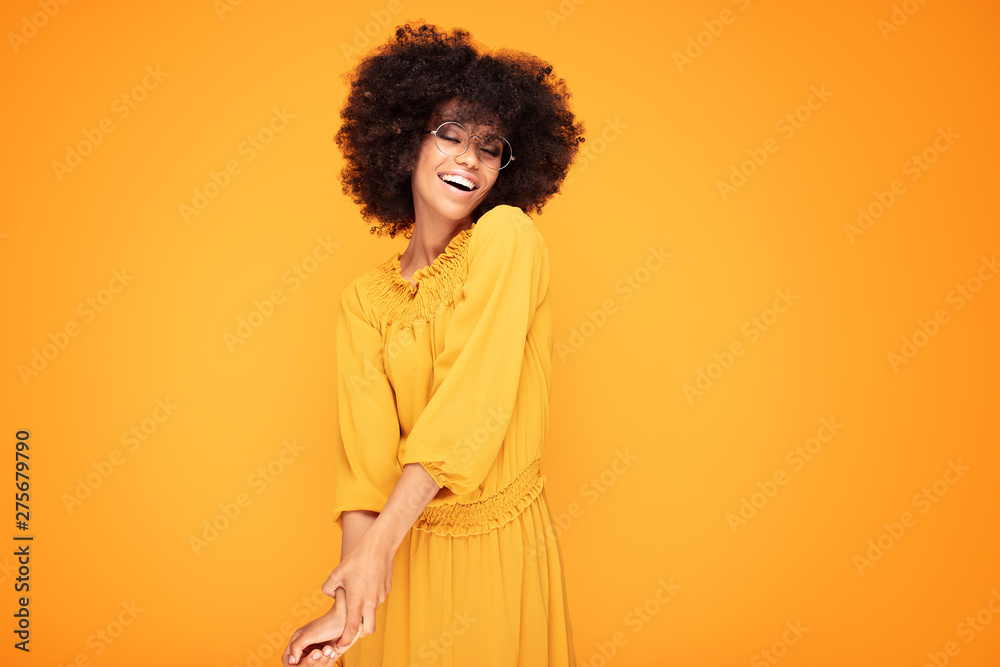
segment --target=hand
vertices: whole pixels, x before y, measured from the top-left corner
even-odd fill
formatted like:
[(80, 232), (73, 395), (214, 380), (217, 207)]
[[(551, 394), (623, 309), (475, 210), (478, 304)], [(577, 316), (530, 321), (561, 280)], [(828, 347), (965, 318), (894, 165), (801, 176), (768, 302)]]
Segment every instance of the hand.
[(375, 630), (376, 610), (385, 600), (391, 588), (394, 552), (382, 544), (377, 530), (370, 528), (362, 535), (355, 547), (330, 574), (322, 589), (325, 594), (333, 596), (338, 588), (343, 588), (346, 605), (338, 601), (337, 606), (346, 609), (346, 622), (339, 640), (334, 646), (342, 652), (347, 650), (357, 639), (373, 634)]
[(336, 660), (354, 643), (353, 641), (344, 648), (338, 648), (335, 644), (336, 640), (342, 638), (346, 615), (346, 605), (342, 593), (341, 598), (327, 613), (308, 623), (294, 632), (282, 656), (282, 663), (285, 667), (302, 664), (311, 667), (334, 667)]

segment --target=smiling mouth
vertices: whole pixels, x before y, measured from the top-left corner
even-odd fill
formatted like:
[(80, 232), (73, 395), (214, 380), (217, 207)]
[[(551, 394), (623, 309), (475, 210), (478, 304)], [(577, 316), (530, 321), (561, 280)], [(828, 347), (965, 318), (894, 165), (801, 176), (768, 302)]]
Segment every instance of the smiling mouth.
[(473, 182), (468, 179), (458, 176), (450, 174), (439, 175), (439, 177), (442, 181), (460, 191), (465, 192), (470, 192), (479, 188)]

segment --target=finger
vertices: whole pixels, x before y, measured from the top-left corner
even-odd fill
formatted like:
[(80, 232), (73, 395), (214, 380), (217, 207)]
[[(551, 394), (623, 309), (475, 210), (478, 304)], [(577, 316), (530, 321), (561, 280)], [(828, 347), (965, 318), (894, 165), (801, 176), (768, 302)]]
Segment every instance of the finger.
[(343, 652), (352, 645), (359, 635), (359, 623), (357, 619), (352, 623), (348, 623), (345, 627), (344, 631), (339, 639), (336, 641), (335, 646), (339, 651)]
[(321, 588), (322, 592), (329, 597), (335, 597), (336, 589), (343, 586), (343, 583), (340, 581), (339, 576), (335, 576), (335, 574), (331, 573), (330, 577), (325, 581)]
[(326, 644), (323, 648), (324, 659), (319, 663), (323, 667), (334, 667), (335, 663), (339, 656), (338, 652), (335, 649), (333, 643), (329, 644)]
[(341, 637), (340, 642), (343, 642), (347, 638), (351, 638), (349, 643), (340, 650), (344, 652), (352, 646), (360, 639), (375, 633), (376, 623), (376, 614), (375, 609), (369, 606), (366, 611), (360, 614), (360, 618), (357, 630), (352, 636), (345, 627), (345, 630)]
[(376, 622), (376, 610), (374, 605), (369, 605), (362, 614), (363, 624), (363, 636), (367, 636), (372, 634), (375, 632)]
[(311, 632), (306, 632), (304, 628), (299, 630), (298, 636), (294, 636), (289, 645), (290, 652), (289, 664), (294, 665), (302, 663), (303, 652), (310, 644), (315, 643)]
[(337, 651), (333, 649), (328, 646), (330, 653), (329, 655), (325, 655), (318, 663), (319, 667), (336, 667), (336, 662), (340, 655)]
[(346, 601), (346, 618), (344, 630), (339, 640), (337, 641), (336, 646), (340, 648), (345, 648), (350, 645), (351, 641), (358, 633), (361, 621), (361, 611), (362, 599), (357, 595), (352, 596), (349, 592), (345, 593)]
[(321, 643), (312, 643), (302, 649), (303, 656), (301, 660), (304, 662), (308, 662), (312, 657), (315, 650), (323, 651), (326, 645)]
[(320, 648), (316, 648), (309, 652), (303, 663), (308, 667), (328, 667), (333, 664), (331, 658), (327, 655)]
[(334, 652), (331, 657), (332, 660), (332, 664), (340, 664), (336, 662), (346, 653), (351, 649), (355, 642), (353, 641), (345, 647), (339, 647), (335, 648)]
[(293, 633), (285, 650), (282, 655), (282, 660), (284, 665), (289, 665), (294, 664), (295, 661), (291, 660), (292, 652), (292, 643), (296, 638), (302, 634), (303, 630), (300, 628)]

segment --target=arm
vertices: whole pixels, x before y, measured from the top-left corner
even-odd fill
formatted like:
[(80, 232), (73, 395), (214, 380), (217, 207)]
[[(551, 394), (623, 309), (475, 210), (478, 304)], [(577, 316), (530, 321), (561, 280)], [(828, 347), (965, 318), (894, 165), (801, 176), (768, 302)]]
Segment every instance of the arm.
[[(382, 511), (373, 519), (366, 515), (356, 522), (350, 512), (345, 514), (345, 546), (354, 547), (341, 558), (341, 562), (321, 588), (326, 595), (337, 595), (337, 606), (346, 598), (346, 624), (336, 646), (339, 653), (347, 650), (357, 639), (374, 633), (376, 609), (385, 601), (391, 586), (394, 557), (401, 543), (420, 515), (441, 488), (420, 464), (405, 465), (401, 475)], [(352, 527), (350, 539), (354, 539), (354, 529), (366, 521), (371, 521), (354, 545), (348, 544), (348, 526)], [(338, 588), (344, 588), (345, 594), (337, 594)], [(350, 584), (349, 592), (344, 584)]]
[(436, 483), (423, 467), (416, 464), (407, 464), (390, 497), (381, 513), (363, 510), (345, 511), (343, 515), (344, 530), (342, 538), (341, 561), (345, 559), (356, 547), (365, 533), (374, 526), (373, 539), (394, 555), (405, 536), (439, 489)]
[(351, 510), (343, 512), (343, 526), (342, 545), (340, 557), (342, 561), (348, 554), (352, 552), (357, 545), (361, 537), (372, 524), (378, 515), (376, 512), (365, 510)]
[(403, 472), (383, 510), (372, 523), (368, 531), (374, 544), (391, 558), (395, 555), (402, 541), (429, 503), (439, 491), (438, 485), (424, 467), (415, 463), (405, 465)]
[[(408, 464), (404, 469), (382, 512), (378, 514), (363, 510), (344, 511), (343, 516), (344, 531), (341, 564), (334, 572), (343, 571), (345, 578), (356, 576), (363, 577), (362, 581), (384, 581), (386, 595), (391, 585), (392, 560), (403, 539), (424, 509), (439, 490), (438, 485), (420, 464)], [(352, 587), (352, 596), (348, 601), (345, 589), (338, 592), (339, 584), (335, 582), (332, 591), (324, 584), (324, 592), (331, 596), (336, 592), (336, 605), (326, 614), (295, 632), (283, 656), (284, 665), (296, 665), (303, 661), (303, 655), (320, 656), (320, 648), (305, 651), (310, 646), (325, 642), (324, 652), (317, 662), (315, 657), (305, 664), (331, 665), (358, 639), (374, 631), (375, 610), (377, 605), (366, 604), (366, 599), (358, 587)], [(364, 612), (364, 632), (358, 633), (361, 624), (357, 619)], [(353, 623), (345, 623), (345, 617), (355, 619)], [(384, 600), (383, 595), (378, 601), (379, 606)], [(329, 641), (339, 637), (339, 642)]]
[[(481, 216), (468, 248), (469, 271), (444, 335), (444, 345), (434, 359), (432, 395), (399, 448), (398, 464), (420, 463), (439, 485), (461, 496), (479, 488), (493, 465), (510, 428), (525, 428), (515, 422), (518, 417), (516, 405), (525, 355), (551, 355), (551, 349), (544, 349), (544, 342), (529, 338), (534, 316), (548, 297), (548, 259), (544, 241), (528, 216), (516, 207), (500, 205)], [(523, 388), (540, 396), (543, 387)]]
[(422, 466), (417, 464), (407, 464), (389, 499), (380, 513), (363, 510), (344, 511), (343, 516), (344, 531), (342, 538), (341, 563), (356, 548), (364, 535), (371, 530), (371, 539), (394, 557), (404, 537), (439, 490), (436, 482)]
[[(334, 521), (343, 531), (346, 549), (342, 549), (341, 558), (350, 551), (387, 500), (399, 475), (399, 469), (395, 462), (400, 436), (395, 395), (384, 368), (382, 350), (383, 339), (364, 291), (356, 280), (342, 292), (337, 329), (337, 427), (335, 435), (335, 478), (333, 506)], [(362, 528), (346, 526), (345, 517), (351, 511), (363, 511), (369, 514), (367, 521), (352, 520)]]
[[(393, 389), (386, 376), (381, 353), (382, 337), (366, 297), (357, 280), (347, 286), (342, 293), (337, 328), (338, 394), (338, 424), (335, 451), (334, 521), (342, 529), (341, 564), (352, 561), (352, 556), (362, 551), (363, 537), (373, 525), (400, 477), (394, 460), (399, 440), (399, 430)], [(295, 665), (309, 655), (311, 665), (331, 665), (343, 651), (333, 651), (334, 642), (344, 634), (348, 590), (324, 587), (323, 591), (337, 600), (330, 611), (295, 631), (283, 655), (284, 665)], [(330, 654), (319, 659), (321, 648)], [(358, 638), (355, 626), (354, 639)]]

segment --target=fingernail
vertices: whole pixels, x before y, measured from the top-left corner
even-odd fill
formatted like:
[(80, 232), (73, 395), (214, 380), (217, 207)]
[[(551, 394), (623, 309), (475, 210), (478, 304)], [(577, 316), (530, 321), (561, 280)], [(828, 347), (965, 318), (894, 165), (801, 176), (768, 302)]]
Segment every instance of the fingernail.
[(324, 655), (329, 656), (332, 652), (332, 648), (328, 646), (326, 646), (323, 651)]

